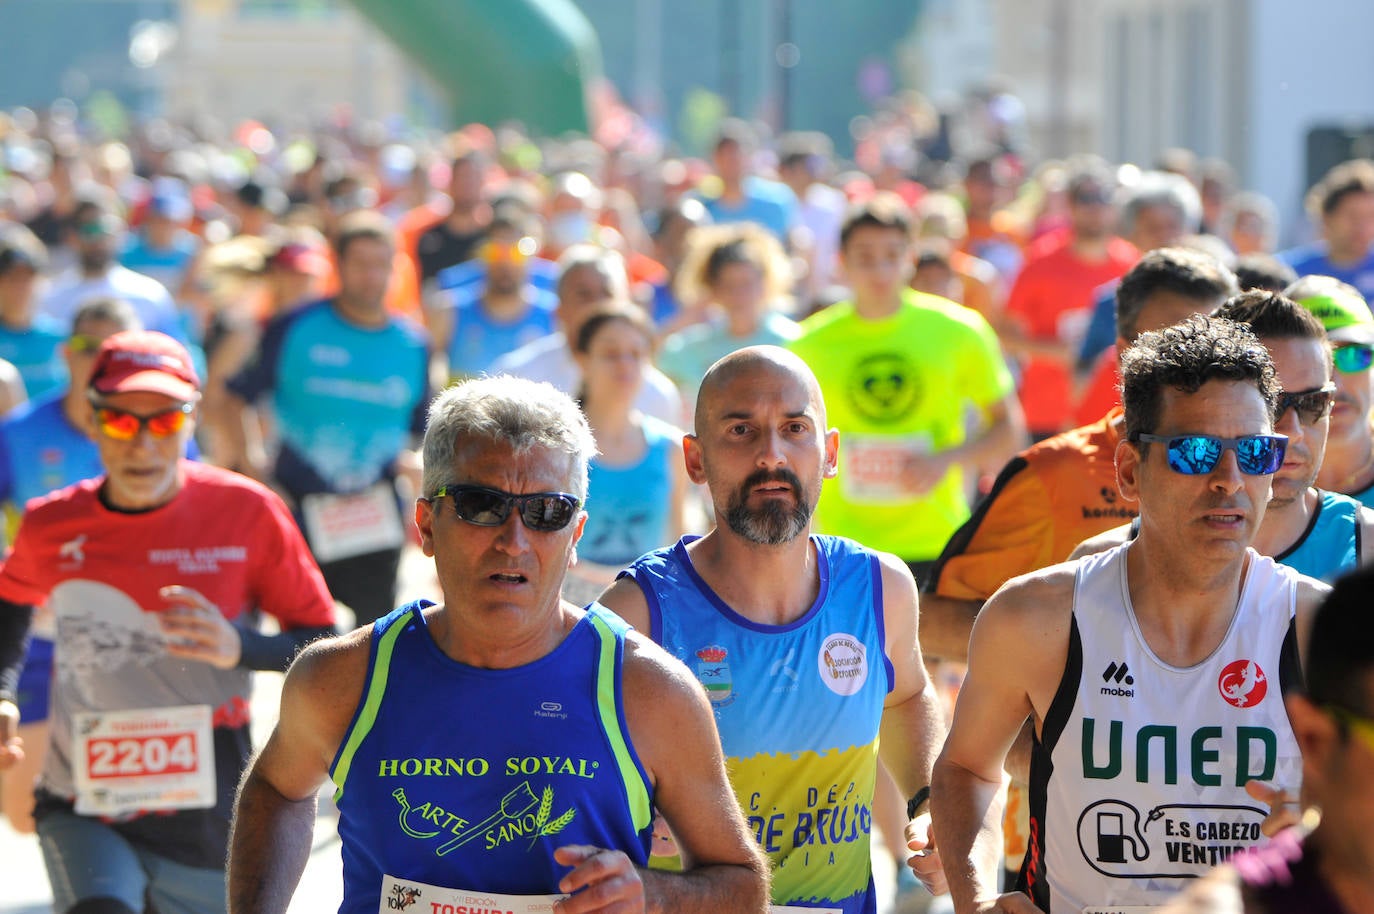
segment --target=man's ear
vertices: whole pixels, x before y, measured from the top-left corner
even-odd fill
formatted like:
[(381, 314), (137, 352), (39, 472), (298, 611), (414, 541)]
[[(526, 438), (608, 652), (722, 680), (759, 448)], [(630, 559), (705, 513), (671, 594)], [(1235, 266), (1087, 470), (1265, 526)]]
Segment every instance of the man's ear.
[(832, 428), (825, 432), (824, 440), (825, 460), (823, 468), (823, 479), (835, 478), (837, 474), (837, 465), (839, 445), (839, 430)]
[(1126, 502), (1139, 503), (1139, 475), (1142, 468), (1143, 459), (1139, 449), (1142, 445), (1123, 440), (1118, 442), (1115, 454), (1115, 464), (1117, 483), (1121, 496)]
[(582, 537), (585, 529), (585, 525), (588, 515), (585, 510), (579, 512), (577, 519), (574, 523), (574, 528), (573, 535), (569, 550), (566, 568), (571, 569), (577, 564), (578, 559), (576, 546)]
[(694, 434), (686, 434), (683, 438), (683, 456), (685, 468), (689, 479), (692, 483), (700, 485), (705, 484), (706, 480), (702, 450), (698, 437)]
[(415, 504), (414, 521), (420, 537), (420, 545), (425, 556), (434, 557), (433, 535), (434, 503), (424, 498), (418, 498)]

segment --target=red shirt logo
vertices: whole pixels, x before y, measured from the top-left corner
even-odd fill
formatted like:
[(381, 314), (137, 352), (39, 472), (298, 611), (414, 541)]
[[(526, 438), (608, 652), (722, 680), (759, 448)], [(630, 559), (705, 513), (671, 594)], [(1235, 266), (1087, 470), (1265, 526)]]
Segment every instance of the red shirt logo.
[(1222, 670), (1218, 682), (1219, 691), (1223, 699), (1232, 706), (1239, 708), (1253, 707), (1261, 703), (1267, 692), (1267, 676), (1255, 661), (1243, 660), (1232, 661)]

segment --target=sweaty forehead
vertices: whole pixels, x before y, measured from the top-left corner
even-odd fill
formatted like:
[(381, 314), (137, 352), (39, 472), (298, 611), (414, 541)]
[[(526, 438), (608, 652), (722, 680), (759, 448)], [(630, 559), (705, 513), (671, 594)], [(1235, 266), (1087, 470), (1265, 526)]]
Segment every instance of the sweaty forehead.
[(807, 412), (824, 422), (824, 404), (816, 379), (804, 362), (790, 352), (769, 346), (768, 350), (740, 350), (715, 365), (702, 382), (697, 401), (696, 424), (699, 429), (724, 417), (750, 415), (763, 408), (777, 408), (789, 414)]

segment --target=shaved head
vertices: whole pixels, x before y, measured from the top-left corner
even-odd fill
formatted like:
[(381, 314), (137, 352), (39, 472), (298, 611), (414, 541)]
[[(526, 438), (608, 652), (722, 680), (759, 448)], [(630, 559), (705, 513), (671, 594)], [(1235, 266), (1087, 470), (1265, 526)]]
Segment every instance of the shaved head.
[(780, 347), (768, 345), (740, 349), (722, 358), (712, 365), (702, 380), (698, 394), (694, 419), (695, 431), (699, 434), (706, 428), (712, 417), (729, 408), (729, 404), (719, 402), (721, 396), (738, 378), (769, 375), (790, 377), (805, 386), (811, 400), (818, 408), (817, 418), (823, 428), (825, 420), (824, 404), (817, 379), (807, 364), (797, 355)]
[(825, 478), (834, 475), (839, 433), (826, 429), (824, 404), (817, 379), (805, 362), (795, 354), (773, 345), (744, 348), (717, 361), (707, 372), (700, 387), (695, 418), (695, 433), (683, 439), (689, 478), (708, 487), (720, 529), (746, 542), (766, 546), (781, 546), (806, 533)]

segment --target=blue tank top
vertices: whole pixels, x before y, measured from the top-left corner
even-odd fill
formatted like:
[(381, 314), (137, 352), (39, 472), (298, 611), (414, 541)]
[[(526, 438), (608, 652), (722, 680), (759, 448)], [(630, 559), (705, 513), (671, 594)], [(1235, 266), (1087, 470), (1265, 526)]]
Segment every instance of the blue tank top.
[(669, 529), (673, 483), (673, 460), (680, 460), (681, 432), (660, 420), (644, 415), (642, 426), (647, 445), (643, 458), (631, 466), (608, 466), (598, 459), (589, 461), (588, 516), (583, 535), (577, 546), (579, 556), (603, 565), (625, 566), (645, 553), (668, 544), (673, 534)]
[(870, 836), (879, 729), (885, 698), (892, 688), (893, 668), (885, 653), (880, 567), (876, 554), (850, 539), (813, 535), (820, 585), (816, 602), (802, 617), (785, 626), (760, 625), (734, 612), (698, 575), (685, 548), (694, 536), (640, 558), (628, 571), (646, 596), (653, 638), (690, 667), (708, 692), (719, 729), (731, 783), (757, 842), (771, 859), (773, 904), (836, 908), (848, 914), (875, 911), (876, 901), (871, 875)]
[(557, 304), (557, 298), (542, 290), (526, 287), (531, 300), (524, 314), (512, 320), (498, 321), (489, 316), (483, 308), (480, 298), (458, 304), (455, 310), (456, 327), (448, 346), (449, 375), (453, 378), (473, 377), (489, 371), (498, 358), (556, 330), (553, 307)]
[(385, 876), (436, 886), (515, 895), (557, 894), (557, 881), (572, 869), (554, 862), (553, 850), (570, 843), (622, 849), (638, 866), (646, 865), (652, 828), (652, 789), (628, 738), (620, 686), (627, 625), (605, 609), (593, 604), (553, 652), (527, 665), (503, 670), (478, 669), (454, 661), (442, 652), (429, 634), (422, 601), (403, 606), (374, 623), (369, 671), (360, 703), (331, 768), (340, 815), (344, 884), (343, 913), (376, 914)]
[(1359, 492), (1351, 493), (1351, 497), (1359, 501), (1367, 507), (1374, 507), (1374, 484)]
[(1320, 497), (1316, 512), (1299, 542), (1275, 559), (1303, 574), (1330, 583), (1345, 572), (1354, 569), (1359, 562), (1361, 543), (1359, 519), (1360, 502), (1349, 496), (1318, 489)]

